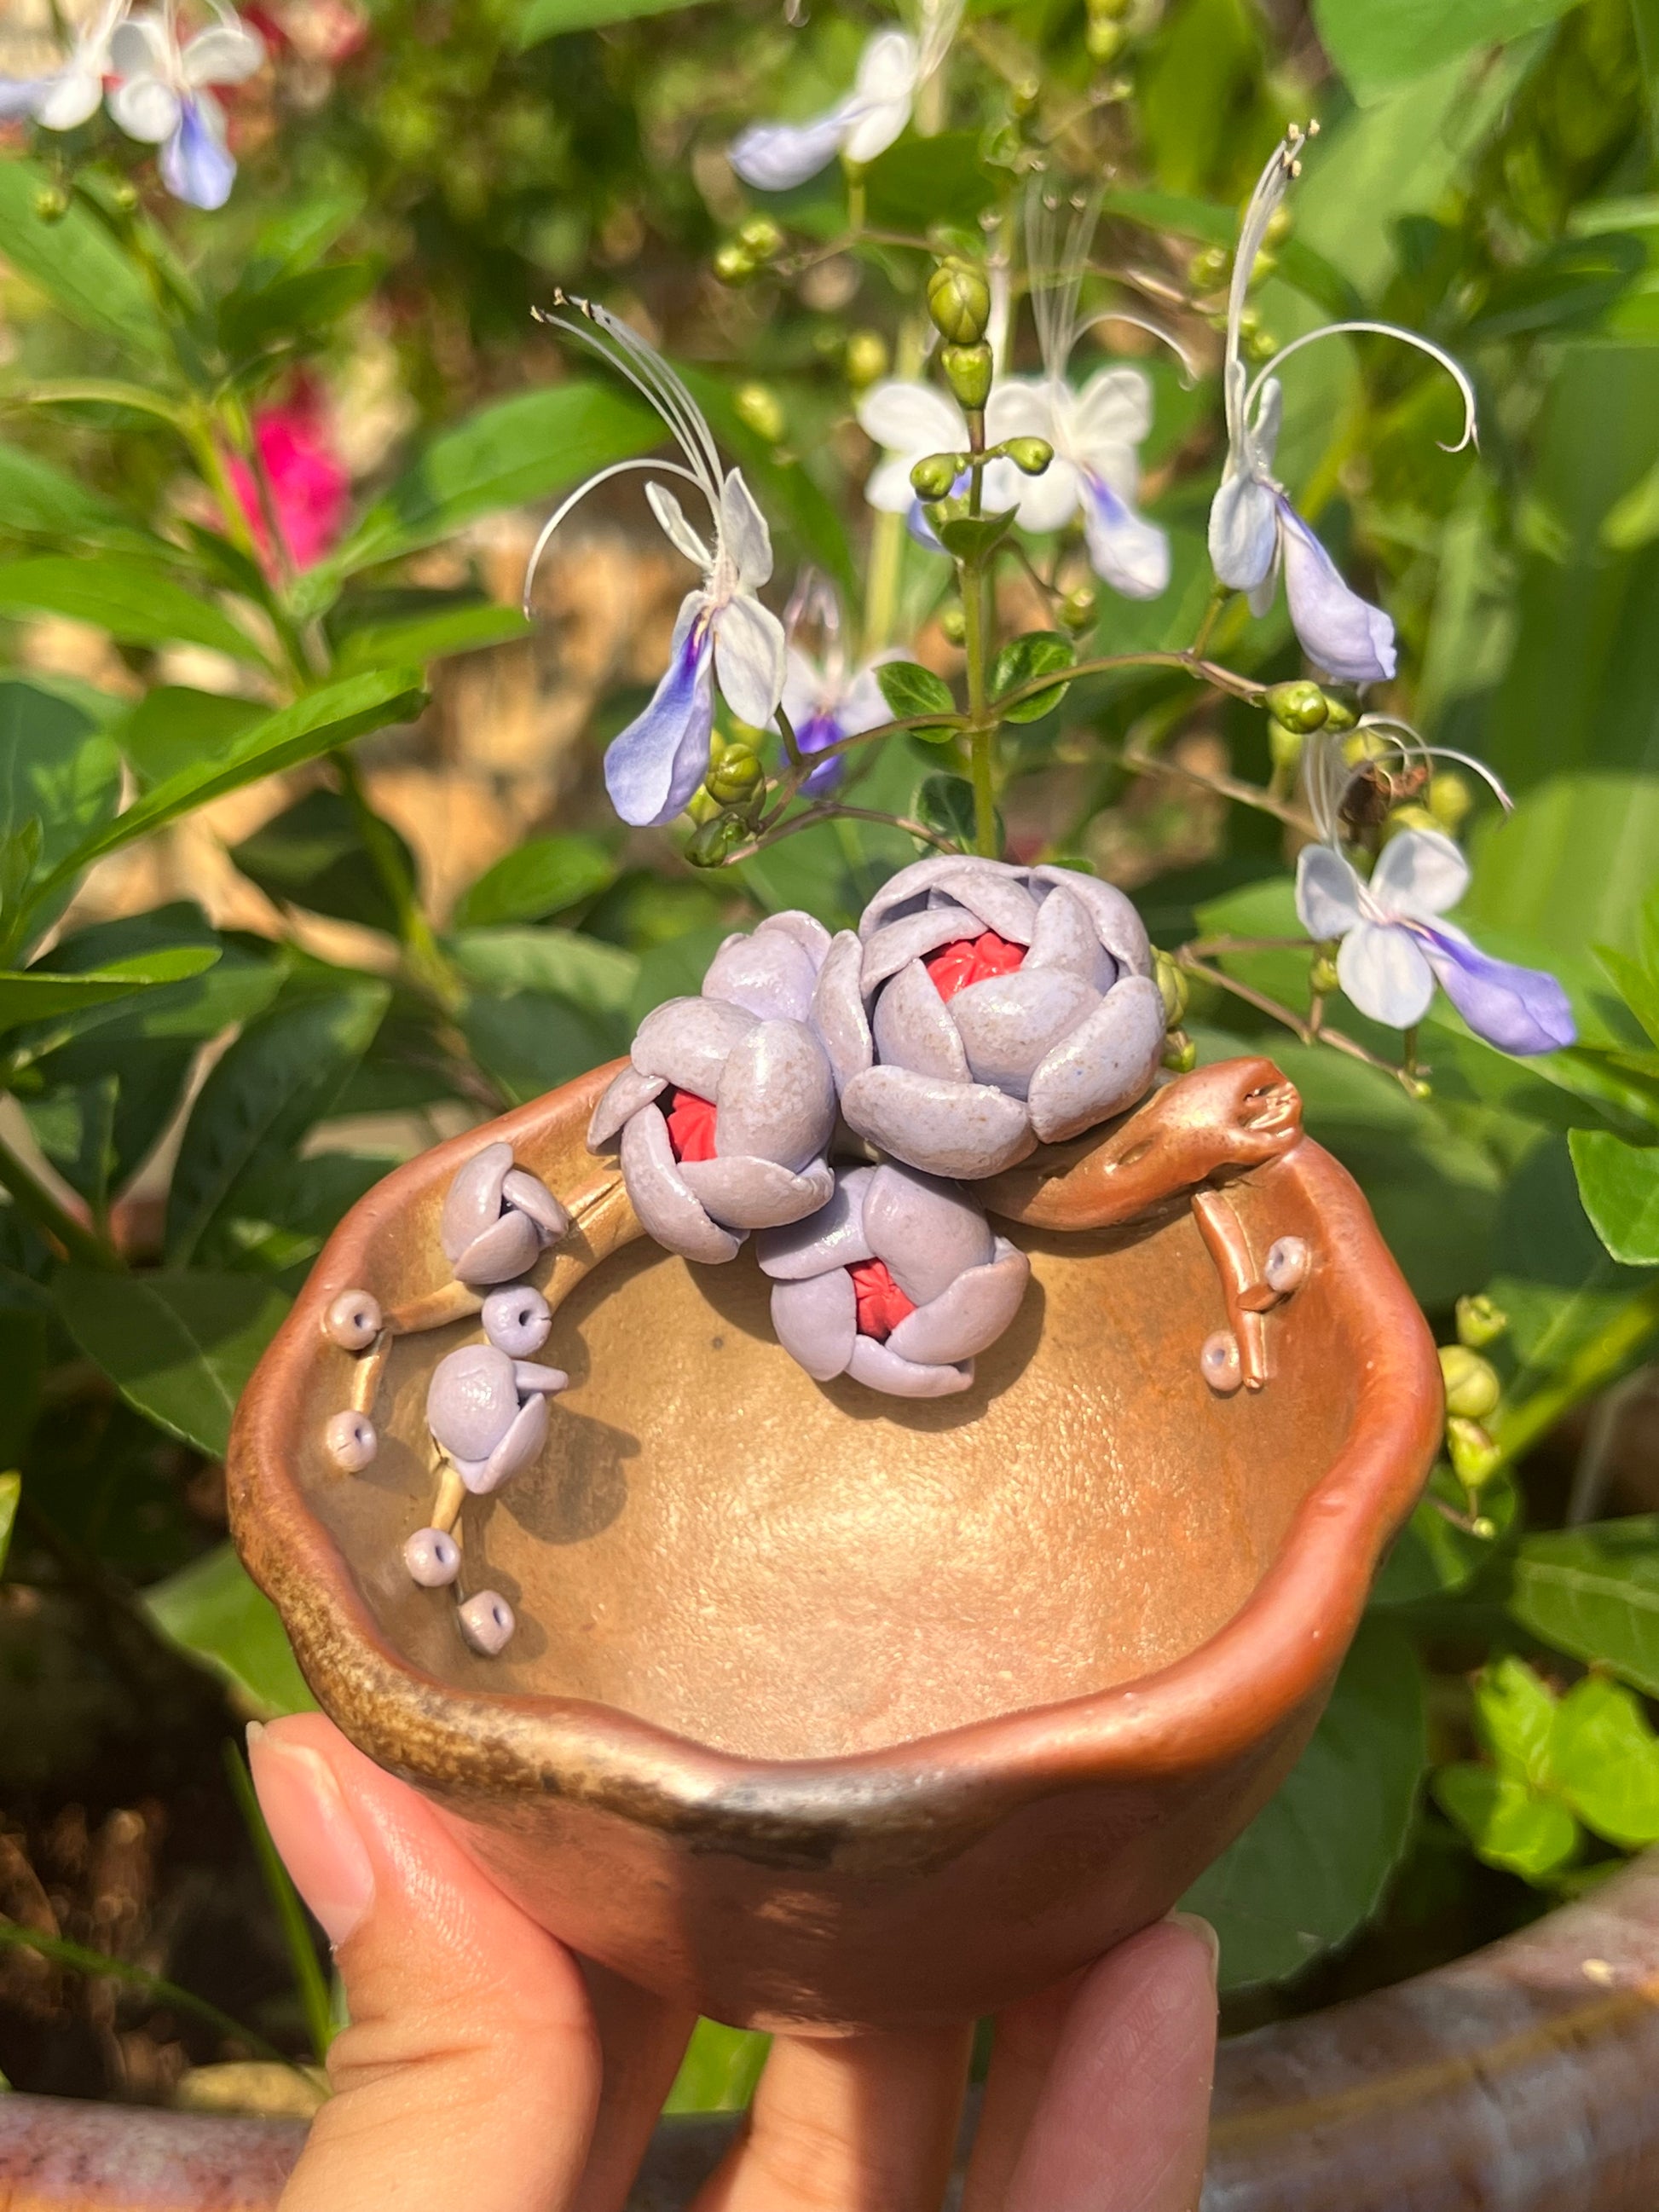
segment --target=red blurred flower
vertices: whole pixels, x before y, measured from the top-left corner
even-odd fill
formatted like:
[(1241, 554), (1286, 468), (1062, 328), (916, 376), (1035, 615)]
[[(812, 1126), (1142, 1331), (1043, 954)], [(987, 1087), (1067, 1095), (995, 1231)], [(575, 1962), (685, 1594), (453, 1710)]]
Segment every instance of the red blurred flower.
[[(320, 409), (312, 394), (302, 390), (290, 402), (260, 410), (253, 419), (254, 439), (267, 482), (276, 524), (293, 566), (302, 570), (316, 563), (338, 542), (346, 520), (349, 491), (349, 472), (332, 448)], [(264, 511), (252, 470), (240, 457), (232, 456), (228, 465), (234, 489), (262, 555), (268, 562), (272, 556)]]

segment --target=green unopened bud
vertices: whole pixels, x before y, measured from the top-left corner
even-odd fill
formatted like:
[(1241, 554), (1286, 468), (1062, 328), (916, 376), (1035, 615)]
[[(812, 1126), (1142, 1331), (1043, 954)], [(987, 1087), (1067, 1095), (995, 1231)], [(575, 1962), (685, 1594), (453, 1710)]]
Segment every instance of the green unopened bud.
[(1079, 634), (1090, 629), (1096, 620), (1098, 603), (1097, 593), (1091, 586), (1081, 585), (1067, 592), (1060, 604), (1058, 614), (1061, 625), (1068, 630)]
[(1300, 730), (1287, 725), (1275, 717), (1271, 717), (1267, 727), (1270, 758), (1275, 769), (1293, 770), (1299, 763), (1305, 744), (1305, 734)]
[(1312, 681), (1303, 679), (1274, 684), (1265, 694), (1264, 703), (1269, 714), (1296, 732), (1306, 733), (1324, 726), (1329, 714), (1329, 703), (1320, 686)]
[(137, 186), (129, 179), (122, 178), (112, 182), (107, 188), (107, 198), (110, 204), (118, 213), (130, 214), (136, 210), (140, 204), (140, 194)]
[(939, 360), (944, 374), (960, 405), (969, 413), (982, 411), (990, 393), (994, 368), (992, 349), (987, 343), (980, 342), (972, 343), (948, 343), (940, 349)]
[(921, 500), (930, 502), (949, 498), (958, 476), (965, 465), (964, 457), (956, 454), (939, 453), (927, 456), (915, 464), (910, 472), (910, 483)]
[(1188, 976), (1177, 962), (1164, 950), (1153, 948), (1154, 974), (1164, 1003), (1167, 1029), (1173, 1030), (1178, 1026), (1187, 1010), (1189, 994)]
[(781, 442), (787, 429), (787, 416), (778, 396), (768, 386), (757, 381), (742, 385), (733, 395), (733, 407), (741, 422), (772, 445)]
[(983, 271), (965, 260), (952, 257), (937, 266), (928, 279), (926, 297), (929, 314), (940, 336), (951, 346), (975, 346), (983, 340), (991, 312), (990, 289)]
[(722, 814), (699, 825), (685, 848), (685, 859), (693, 867), (708, 868), (720, 866), (744, 835), (744, 825), (729, 815)]
[(1429, 809), (1437, 827), (1449, 835), (1455, 836), (1474, 805), (1474, 793), (1466, 777), (1454, 770), (1438, 770), (1431, 776), (1427, 794)]
[(1480, 1353), (1460, 1343), (1441, 1347), (1438, 1355), (1444, 1385), (1449, 1414), (1483, 1422), (1497, 1409), (1501, 1395), (1501, 1384), (1496, 1370)]
[(1273, 331), (1259, 325), (1246, 336), (1243, 350), (1253, 362), (1261, 362), (1272, 359), (1279, 350), (1281, 343)]
[[(1327, 707), (1327, 720), (1324, 726), (1334, 732), (1351, 730), (1356, 726), (1358, 717), (1356, 707), (1340, 695), (1327, 690), (1325, 693)], [(1378, 750), (1387, 750), (1387, 746), (1379, 741)]]
[(1508, 1315), (1486, 1293), (1460, 1296), (1455, 1307), (1458, 1342), (1477, 1350), (1498, 1340), (1510, 1326)]
[(764, 768), (757, 755), (739, 746), (727, 745), (717, 763), (712, 766), (704, 781), (708, 794), (723, 806), (740, 805), (750, 799), (764, 781)]
[(1217, 245), (1202, 249), (1194, 256), (1188, 265), (1188, 282), (1194, 291), (1200, 294), (1213, 291), (1220, 286), (1228, 273), (1230, 257), (1227, 250)]
[(762, 263), (775, 258), (781, 251), (785, 243), (784, 234), (777, 223), (766, 216), (754, 216), (746, 220), (739, 228), (736, 234), (737, 242), (754, 262)]
[(1036, 111), (1041, 97), (1042, 87), (1040, 79), (1033, 76), (1024, 79), (1011, 87), (1010, 105), (1015, 116), (1023, 119)]
[(860, 391), (881, 380), (887, 373), (890, 357), (887, 343), (880, 334), (869, 329), (853, 332), (847, 341), (845, 364), (848, 382), (855, 391)]
[(1340, 975), (1335, 962), (1328, 956), (1322, 953), (1316, 956), (1311, 964), (1310, 975), (1310, 989), (1316, 995), (1322, 997), (1332, 995), (1340, 988)]
[(63, 221), (69, 212), (70, 202), (68, 194), (57, 185), (44, 185), (35, 192), (33, 202), (33, 214), (43, 223), (54, 225)]
[(1195, 1043), (1180, 1029), (1170, 1030), (1166, 1038), (1161, 1064), (1165, 1068), (1180, 1074), (1189, 1073), (1196, 1066), (1197, 1050)]
[(714, 255), (713, 270), (718, 282), (736, 288), (747, 283), (757, 274), (757, 264), (744, 246), (734, 239), (721, 245)]
[(1096, 17), (1089, 21), (1085, 34), (1085, 46), (1090, 58), (1097, 64), (1103, 65), (1115, 58), (1125, 43), (1126, 33), (1120, 23)]
[(1392, 809), (1383, 822), (1382, 836), (1385, 843), (1398, 835), (1408, 831), (1439, 831), (1440, 824), (1430, 809), (1422, 805), (1413, 802), (1401, 805)]
[(1446, 1424), (1447, 1447), (1456, 1477), (1468, 1492), (1477, 1492), (1496, 1474), (1502, 1462), (1503, 1454), (1487, 1430), (1478, 1420), (1454, 1415)]
[(1036, 436), (1020, 436), (1006, 440), (1003, 450), (1021, 472), (1029, 477), (1036, 477), (1047, 470), (1054, 458), (1054, 449), (1048, 441)]
[(941, 632), (949, 643), (960, 646), (965, 640), (967, 619), (960, 605), (951, 605), (945, 608), (939, 614), (939, 622)]

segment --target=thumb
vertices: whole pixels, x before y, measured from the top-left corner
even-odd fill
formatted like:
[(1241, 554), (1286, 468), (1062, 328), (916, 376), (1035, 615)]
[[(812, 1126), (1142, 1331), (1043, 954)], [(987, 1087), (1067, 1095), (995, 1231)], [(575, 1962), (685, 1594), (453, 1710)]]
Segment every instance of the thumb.
[(282, 2212), (558, 2212), (576, 2189), (599, 2094), (600, 2054), (582, 1978), (571, 1955), (524, 1915), (476, 1869), (425, 1800), (372, 1765), (321, 1715), (303, 1715), (250, 1731), (250, 1765), (267, 1824), (297, 1887), (335, 1947), (352, 2018), (329, 2053), (332, 2098), (321, 2110), (282, 2201)]

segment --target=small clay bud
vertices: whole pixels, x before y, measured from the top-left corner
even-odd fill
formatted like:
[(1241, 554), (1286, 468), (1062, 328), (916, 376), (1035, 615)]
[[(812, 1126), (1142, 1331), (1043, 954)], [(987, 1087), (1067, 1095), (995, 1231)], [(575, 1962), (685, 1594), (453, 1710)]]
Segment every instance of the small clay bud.
[(1035, 477), (1045, 472), (1054, 458), (1054, 449), (1048, 441), (1034, 436), (1021, 436), (1007, 440), (1004, 448), (1008, 457), (1024, 475)]
[(854, 391), (861, 391), (877, 382), (887, 374), (890, 362), (889, 349), (884, 337), (875, 331), (866, 330), (852, 332), (847, 342), (845, 359), (847, 378)]
[(477, 1594), (459, 1607), (458, 1619), (462, 1636), (472, 1650), (485, 1656), (498, 1656), (511, 1638), (516, 1625), (512, 1608), (499, 1593), (488, 1590)]
[(1467, 778), (1455, 770), (1437, 770), (1432, 775), (1428, 791), (1428, 808), (1437, 827), (1455, 838), (1474, 805), (1474, 794)]
[(1478, 1350), (1500, 1338), (1509, 1328), (1509, 1316), (1486, 1293), (1461, 1296), (1456, 1302), (1455, 1315), (1458, 1340), (1463, 1345)]
[(1447, 1445), (1455, 1475), (1467, 1491), (1473, 1492), (1483, 1486), (1498, 1470), (1502, 1462), (1503, 1453), (1482, 1423), (1465, 1417), (1453, 1416), (1446, 1424)]
[(1159, 947), (1153, 950), (1154, 973), (1164, 1002), (1167, 1028), (1172, 1030), (1178, 1025), (1187, 1011), (1189, 997), (1188, 981), (1186, 973), (1170, 955)]
[(950, 643), (959, 646), (965, 641), (966, 623), (964, 612), (959, 605), (951, 605), (943, 610), (939, 617), (939, 624), (942, 634)]
[(380, 1303), (365, 1291), (354, 1289), (343, 1292), (330, 1304), (324, 1319), (324, 1332), (330, 1341), (352, 1352), (367, 1349), (380, 1334), (385, 1323)]
[(1263, 1277), (1267, 1287), (1280, 1296), (1288, 1296), (1304, 1283), (1311, 1266), (1311, 1249), (1304, 1239), (1292, 1236), (1278, 1238), (1270, 1248), (1264, 1264)]
[(964, 343), (951, 343), (940, 348), (939, 364), (952, 392), (961, 406), (970, 414), (982, 411), (990, 393), (994, 371), (993, 354), (990, 346), (981, 341)]
[(781, 252), (785, 243), (784, 234), (777, 223), (766, 216), (753, 216), (741, 224), (736, 234), (736, 242), (755, 263), (763, 263), (773, 259)]
[(1220, 1330), (1207, 1338), (1200, 1348), (1199, 1358), (1200, 1372), (1212, 1391), (1224, 1397), (1234, 1394), (1240, 1389), (1243, 1376), (1238, 1342), (1230, 1330)]
[(488, 1342), (514, 1358), (529, 1358), (544, 1344), (551, 1328), (551, 1313), (546, 1299), (529, 1285), (516, 1285), (493, 1291), (484, 1299), (481, 1317)]
[(1319, 684), (1303, 679), (1273, 685), (1265, 695), (1264, 702), (1268, 714), (1293, 731), (1304, 733), (1324, 726), (1329, 713), (1329, 704)]
[(1441, 1347), (1438, 1356), (1445, 1389), (1448, 1413), (1478, 1422), (1485, 1421), (1497, 1408), (1501, 1396), (1501, 1384), (1495, 1369), (1480, 1352), (1461, 1343)]
[(757, 272), (757, 263), (740, 243), (734, 240), (722, 244), (714, 256), (713, 269), (717, 280), (724, 285), (738, 288), (750, 281)]
[(1098, 605), (1097, 593), (1091, 586), (1078, 586), (1066, 592), (1058, 610), (1060, 622), (1064, 628), (1074, 633), (1081, 633), (1090, 629), (1096, 620)]
[(965, 260), (952, 257), (936, 266), (927, 284), (927, 302), (929, 314), (940, 336), (952, 347), (974, 347), (983, 340), (991, 310), (990, 289), (983, 271)]
[(712, 766), (704, 786), (710, 797), (724, 806), (742, 805), (752, 797), (764, 782), (764, 766), (754, 752), (728, 745), (717, 765)]
[(965, 457), (957, 454), (936, 453), (926, 456), (914, 465), (910, 473), (911, 485), (921, 500), (931, 502), (949, 497), (958, 476), (965, 465)]
[(378, 1449), (378, 1437), (372, 1423), (363, 1413), (348, 1410), (330, 1418), (324, 1432), (325, 1448), (336, 1466), (347, 1474), (359, 1473), (374, 1461)]
[(776, 394), (763, 383), (750, 382), (741, 386), (733, 395), (733, 407), (740, 420), (757, 434), (773, 445), (781, 442), (787, 428), (784, 409)]
[(433, 1528), (419, 1529), (407, 1540), (403, 1551), (404, 1563), (412, 1580), (420, 1586), (429, 1588), (443, 1587), (453, 1582), (460, 1565), (460, 1549), (453, 1535)]

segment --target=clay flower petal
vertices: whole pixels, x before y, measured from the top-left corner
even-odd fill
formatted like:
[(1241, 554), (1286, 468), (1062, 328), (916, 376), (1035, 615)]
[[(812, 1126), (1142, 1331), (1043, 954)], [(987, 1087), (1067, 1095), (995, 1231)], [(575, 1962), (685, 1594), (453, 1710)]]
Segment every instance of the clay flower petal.
[(947, 944), (982, 935), (984, 926), (972, 911), (953, 902), (925, 909), (888, 924), (866, 939), (861, 969), (861, 986), (866, 998), (905, 965)]
[(1104, 1003), (1083, 978), (1061, 969), (1023, 968), (962, 988), (951, 1001), (950, 1014), (960, 1032), (973, 1078), (1023, 1099), (1038, 1064)]
[(428, 1387), (426, 1411), (428, 1425), (439, 1443), (458, 1461), (483, 1462), (507, 1432), (517, 1413), (519, 1401), (512, 1358), (489, 1344), (465, 1346), (442, 1358), (434, 1369)]
[(587, 1149), (597, 1152), (609, 1146), (627, 1121), (641, 1109), (655, 1101), (668, 1085), (666, 1077), (643, 1075), (631, 1065), (622, 1069), (610, 1084), (593, 1110), (586, 1136)]
[(1104, 948), (1087, 907), (1066, 886), (1056, 884), (1042, 902), (1024, 965), (1027, 969), (1063, 970), (1079, 975), (1100, 993), (1105, 993), (1117, 979), (1116, 962)]
[(678, 1164), (678, 1176), (714, 1221), (738, 1231), (770, 1228), (792, 1223), (818, 1212), (828, 1201), (833, 1191), (833, 1170), (822, 1159), (811, 1163), (804, 1172), (797, 1173), (769, 1159), (750, 1155)]
[(938, 1175), (979, 1179), (1001, 1172), (1027, 1157), (1036, 1144), (1023, 1103), (989, 1085), (960, 1084), (921, 1076), (900, 1067), (874, 1066), (854, 1077), (842, 1092), (842, 1109), (848, 1125), (875, 1145), (918, 1169)]
[(703, 996), (731, 1002), (764, 1020), (786, 1019), (804, 1023), (809, 1015), (822, 952), (817, 960), (793, 932), (776, 929), (769, 920), (750, 933), (730, 936), (719, 949), (702, 983)]
[(829, 1057), (838, 1091), (843, 1091), (853, 1077), (872, 1066), (874, 1055), (872, 1031), (865, 1008), (860, 978), (864, 949), (858, 934), (849, 931), (836, 934), (820, 969), (811, 1010), (812, 1024)]
[(1059, 887), (1080, 902), (1088, 911), (1101, 941), (1123, 971), (1149, 976), (1152, 971), (1151, 948), (1146, 928), (1133, 903), (1124, 892), (1091, 875), (1046, 864), (1032, 871), (1034, 880)]
[(717, 1107), (715, 1150), (722, 1161), (750, 1155), (799, 1171), (823, 1151), (834, 1130), (836, 1097), (829, 1062), (815, 1035), (802, 1021), (769, 1020), (757, 1023), (730, 1052), (714, 1095)]
[(544, 1245), (535, 1223), (526, 1213), (511, 1209), (501, 1214), (490, 1228), (471, 1242), (452, 1263), (458, 1279), (469, 1285), (482, 1285), (509, 1281), (532, 1266)]
[(776, 1281), (795, 1281), (861, 1264), (877, 1256), (862, 1226), (866, 1189), (878, 1170), (864, 1166), (836, 1174), (833, 1195), (818, 1212), (790, 1225), (768, 1231), (757, 1240), (757, 1255), (763, 1272)]
[(720, 1264), (735, 1257), (743, 1240), (716, 1224), (684, 1181), (676, 1161), (661, 1109), (653, 1105), (635, 1115), (622, 1128), (619, 1158), (630, 1201), (647, 1232), (668, 1249), (706, 1264)]
[[(867, 902), (858, 925), (858, 934), (866, 944), (885, 922), (920, 911), (927, 905), (929, 892), (940, 880), (961, 870), (964, 863), (962, 855), (944, 854), (915, 862), (896, 872)], [(988, 860), (979, 864), (987, 869), (1015, 874), (1012, 864)]]
[(894, 1353), (889, 1345), (862, 1335), (856, 1339), (846, 1372), (852, 1379), (890, 1395), (917, 1399), (928, 1399), (961, 1393), (970, 1387), (974, 1379), (971, 1366), (916, 1364)]
[(898, 971), (878, 998), (871, 1029), (881, 1063), (906, 1068), (922, 1075), (964, 1083), (969, 1080), (969, 1063), (963, 1036), (922, 962), (917, 958)]
[(968, 1195), (951, 1183), (889, 1166), (877, 1169), (864, 1198), (864, 1231), (876, 1255), (884, 1261), (902, 1291), (920, 1307), (938, 1297), (960, 1275), (993, 1260), (995, 1242), (983, 1212)]
[(978, 917), (981, 929), (989, 929), (1010, 942), (1030, 945), (1037, 919), (1037, 904), (1015, 872), (1005, 872), (1005, 864), (987, 864), (981, 860), (963, 860), (936, 877), (929, 892), (933, 902), (941, 902), (948, 897)]
[(1006, 1238), (996, 1238), (994, 1257), (987, 1264), (965, 1270), (933, 1299), (899, 1322), (887, 1340), (887, 1348), (897, 1357), (926, 1365), (968, 1360), (999, 1339), (1014, 1318), (1029, 1284), (1030, 1271), (1028, 1257)]
[(495, 1224), (501, 1213), (502, 1185), (514, 1161), (511, 1144), (499, 1139), (482, 1148), (457, 1173), (447, 1193), (440, 1221), (440, 1237), (447, 1258), (453, 1263), (474, 1240)]
[(775, 1281), (771, 1295), (771, 1319), (781, 1345), (810, 1376), (819, 1381), (828, 1381), (846, 1370), (859, 1340), (856, 1322), (856, 1298), (853, 1279), (843, 1267), (829, 1273), (799, 1279)]
[(516, 1166), (508, 1170), (503, 1180), (502, 1196), (504, 1203), (532, 1222), (544, 1246), (561, 1240), (570, 1227), (570, 1215), (539, 1178)]
[(1164, 1049), (1166, 1014), (1158, 984), (1145, 977), (1130, 975), (1116, 984), (1085, 1022), (1050, 1051), (1031, 1077), (1027, 1095), (1032, 1127), (1044, 1143), (1064, 1141), (1135, 1103), (1151, 1084)]
[(713, 1099), (730, 1053), (757, 1024), (754, 1014), (720, 999), (685, 998), (668, 1001), (648, 1013), (636, 1032), (631, 1053), (634, 1067), (641, 1075), (657, 1076), (701, 1097)]
[(549, 1425), (547, 1396), (536, 1395), (520, 1406), (504, 1435), (481, 1462), (455, 1462), (465, 1487), (475, 1495), (487, 1495), (532, 1462), (544, 1444)]

